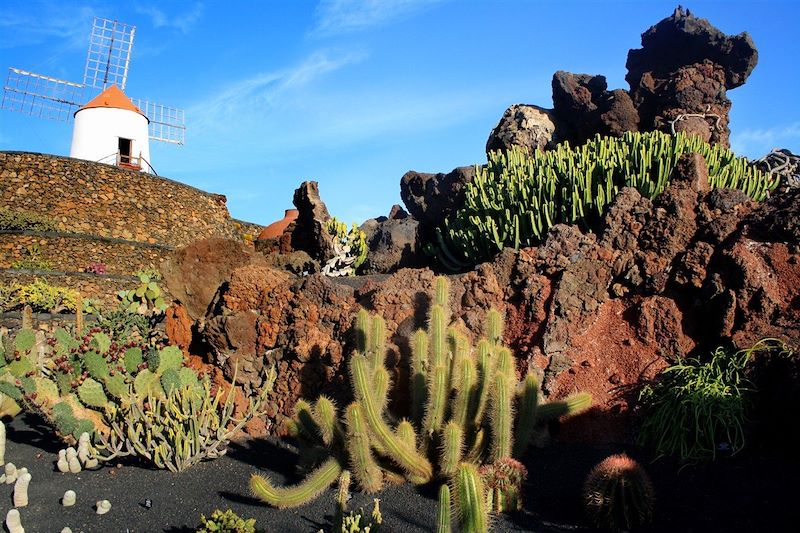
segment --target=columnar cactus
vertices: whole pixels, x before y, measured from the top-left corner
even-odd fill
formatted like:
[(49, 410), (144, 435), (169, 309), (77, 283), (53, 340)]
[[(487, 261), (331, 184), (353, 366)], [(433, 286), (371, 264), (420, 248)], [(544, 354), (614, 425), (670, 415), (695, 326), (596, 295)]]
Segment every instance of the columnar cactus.
[[(398, 475), (415, 484), (425, 484), (435, 478), (451, 480), (461, 476), (462, 482), (483, 487), (477, 468), (487, 458), (500, 478), (513, 452), (521, 455), (527, 447), (535, 425), (544, 420), (578, 412), (590, 406), (591, 398), (588, 394), (577, 394), (563, 400), (540, 405), (538, 381), (530, 374), (520, 383), (511, 351), (502, 346), (502, 316), (494, 309), (487, 314), (485, 336), (474, 351), (464, 335), (449, 326), (448, 279), (440, 276), (436, 280), (427, 331), (417, 331), (412, 339), (411, 382), (411, 420), (402, 419), (393, 427), (388, 421), (395, 419), (386, 410), (389, 387), (388, 372), (384, 364), (385, 340), (375, 336), (386, 336), (382, 319), (360, 311), (356, 320), (357, 351), (350, 357), (349, 370), (355, 401), (345, 409), (343, 429), (336, 424), (330, 400), (322, 397), (313, 404), (301, 399), (295, 407), (296, 415), (289, 427), (291, 433), (300, 440), (304, 456), (319, 457), (324, 451), (333, 455), (296, 487), (276, 488), (263, 476), (253, 475), (250, 486), (256, 496), (271, 505), (281, 508), (304, 504), (332, 484), (344, 469), (349, 469), (358, 485), (365, 491), (378, 490), (384, 478), (395, 479)], [(518, 509), (524, 467), (508, 477), (515, 485), (495, 480), (491, 485), (495, 511)], [(480, 532), (486, 509), (465, 511)], [(486, 508), (486, 498), (469, 493), (463, 502), (480, 502)], [(390, 460), (382, 462), (376, 455)]]
[(9, 532), (10, 533), (25, 533), (25, 531), (21, 524), (21, 519), (19, 511), (15, 508), (8, 510), (6, 521), (6, 526)]
[(452, 512), (451, 507), (450, 490), (448, 484), (444, 484), (440, 486), (439, 494), (437, 516), (437, 522), (436, 533), (452, 533), (451, 520), (451, 516)]
[(627, 132), (621, 138), (597, 136), (578, 148), (562, 142), (555, 150), (530, 153), (517, 147), (505, 152), (492, 152), (486, 166), (476, 166), (476, 177), (465, 187), (465, 204), (439, 228), (434, 249), (443, 267), (456, 270), (489, 258), (506, 247), (531, 246), (541, 241), (551, 226), (558, 223), (579, 224), (590, 229), (596, 228), (605, 208), (623, 187), (636, 187), (643, 196), (651, 198), (665, 190), (680, 154), (696, 152), (706, 158), (711, 188), (738, 188), (755, 200), (763, 200), (779, 183), (779, 175), (765, 173), (720, 145), (709, 145), (698, 137), (679, 134), (673, 136), (659, 132), (637, 133)]

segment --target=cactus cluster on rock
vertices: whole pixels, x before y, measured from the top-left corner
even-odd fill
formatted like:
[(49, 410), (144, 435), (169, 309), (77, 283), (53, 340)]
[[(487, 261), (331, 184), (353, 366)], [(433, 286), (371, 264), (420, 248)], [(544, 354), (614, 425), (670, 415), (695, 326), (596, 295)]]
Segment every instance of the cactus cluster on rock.
[[(436, 279), (427, 330), (418, 330), (412, 339), (411, 384), (411, 418), (389, 423), (395, 417), (386, 409), (392, 386), (384, 361), (386, 353), (385, 325), (382, 318), (362, 310), (356, 320), (357, 352), (351, 355), (349, 368), (355, 401), (344, 408), (343, 424), (337, 419), (335, 404), (324, 395), (312, 403), (302, 400), (296, 404), (296, 415), (289, 427), (303, 447), (303, 457), (320, 457), (326, 451), (333, 456), (318, 464), (304, 481), (293, 487), (277, 487), (260, 475), (251, 476), (251, 489), (257, 497), (269, 504), (281, 508), (298, 506), (310, 500), (328, 487), (348, 468), (362, 490), (373, 493), (382, 487), (385, 480), (405, 479), (415, 484), (424, 484), (436, 479), (453, 482), (453, 493), (463, 521), (475, 522), (480, 532), (488, 508), (483, 479), (478, 469), (479, 465), (504, 464), (515, 452), (518, 456), (527, 448), (536, 425), (545, 420), (583, 410), (591, 404), (591, 396), (582, 393), (540, 406), (538, 381), (532, 373), (518, 381), (515, 361), (510, 350), (502, 345), (503, 321), (499, 311), (490, 310), (486, 316), (485, 335), (474, 349), (467, 336), (454, 327), (449, 327), (449, 282), (445, 276)], [(510, 488), (495, 484), (499, 491), (509, 490), (511, 495), (494, 496), (496, 510), (516, 509), (519, 501), (519, 487)]]
[(635, 187), (644, 196), (652, 198), (666, 189), (680, 155), (695, 152), (703, 156), (708, 166), (709, 185), (713, 188), (730, 188), (742, 190), (753, 199), (762, 200), (779, 184), (779, 177), (762, 171), (725, 147), (705, 143), (700, 138), (683, 134), (671, 135), (659, 132), (639, 133), (626, 132), (621, 138), (597, 136), (582, 146), (573, 148), (566, 142), (552, 150), (532, 153), (518, 147), (502, 152), (491, 152), (487, 166), (476, 166), (476, 177), (466, 186), (464, 205), (437, 230), (436, 256), (444, 267), (456, 270), (492, 257), (506, 247), (517, 248), (534, 245), (541, 241), (550, 227), (558, 223), (579, 224), (588, 229), (596, 228), (605, 208), (623, 187)]

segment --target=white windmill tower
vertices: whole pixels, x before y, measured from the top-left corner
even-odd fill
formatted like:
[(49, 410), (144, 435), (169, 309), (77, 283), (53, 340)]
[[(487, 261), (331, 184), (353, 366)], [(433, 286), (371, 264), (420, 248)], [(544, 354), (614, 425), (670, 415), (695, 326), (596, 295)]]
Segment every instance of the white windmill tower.
[(155, 173), (150, 160), (149, 139), (183, 145), (185, 138), (185, 115), (184, 110), (127, 97), (124, 93), (135, 30), (135, 26), (99, 17), (94, 19), (87, 56), (83, 84), (76, 83), (32, 73), (12, 67), (9, 71), (0, 108), (44, 118), (65, 121), (74, 120), (70, 157), (105, 163)]

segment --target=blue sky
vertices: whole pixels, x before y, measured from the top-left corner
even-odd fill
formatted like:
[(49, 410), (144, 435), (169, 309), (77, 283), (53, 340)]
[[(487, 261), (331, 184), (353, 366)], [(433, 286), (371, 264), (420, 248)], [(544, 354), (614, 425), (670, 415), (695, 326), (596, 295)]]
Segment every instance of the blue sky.
[[(137, 26), (126, 94), (187, 109), (187, 143), (183, 147), (151, 142), (151, 160), (161, 175), (228, 197), (228, 207), (234, 217), (265, 224), (282, 217), (283, 209), (291, 207), (292, 192), (302, 180), (315, 179), (331, 213), (349, 222), (387, 214), (392, 204), (400, 203), (399, 180), (407, 170), (436, 172), (485, 161), (485, 141), (506, 108), (515, 102), (551, 106), (550, 77), (557, 70), (606, 75), (610, 88), (629, 88), (624, 81), (627, 50), (640, 46), (640, 34), (673, 11), (677, 0), (600, 1), (378, 0), (186, 1), (0, 0), (0, 69), (14, 67), (78, 82), (82, 79), (88, 36), (94, 16), (116, 19)], [(800, 44), (796, 23), (800, 18), (800, 1), (684, 1), (689, 9), (728, 33), (750, 32), (759, 50), (760, 61), (746, 85), (730, 92), (732, 143), (738, 153), (754, 158), (779, 145), (800, 152), (800, 106), (798, 102)], [(0, 149), (68, 154), (72, 126), (0, 110)]]

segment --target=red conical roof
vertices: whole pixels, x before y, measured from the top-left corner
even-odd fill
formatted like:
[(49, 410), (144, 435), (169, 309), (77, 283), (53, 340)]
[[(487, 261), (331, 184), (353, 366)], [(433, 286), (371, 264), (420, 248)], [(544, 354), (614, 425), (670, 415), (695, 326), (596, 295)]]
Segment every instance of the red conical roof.
[(106, 89), (90, 101), (81, 107), (78, 111), (90, 108), (110, 108), (123, 109), (133, 111), (145, 116), (143, 112), (115, 85), (111, 85)]

